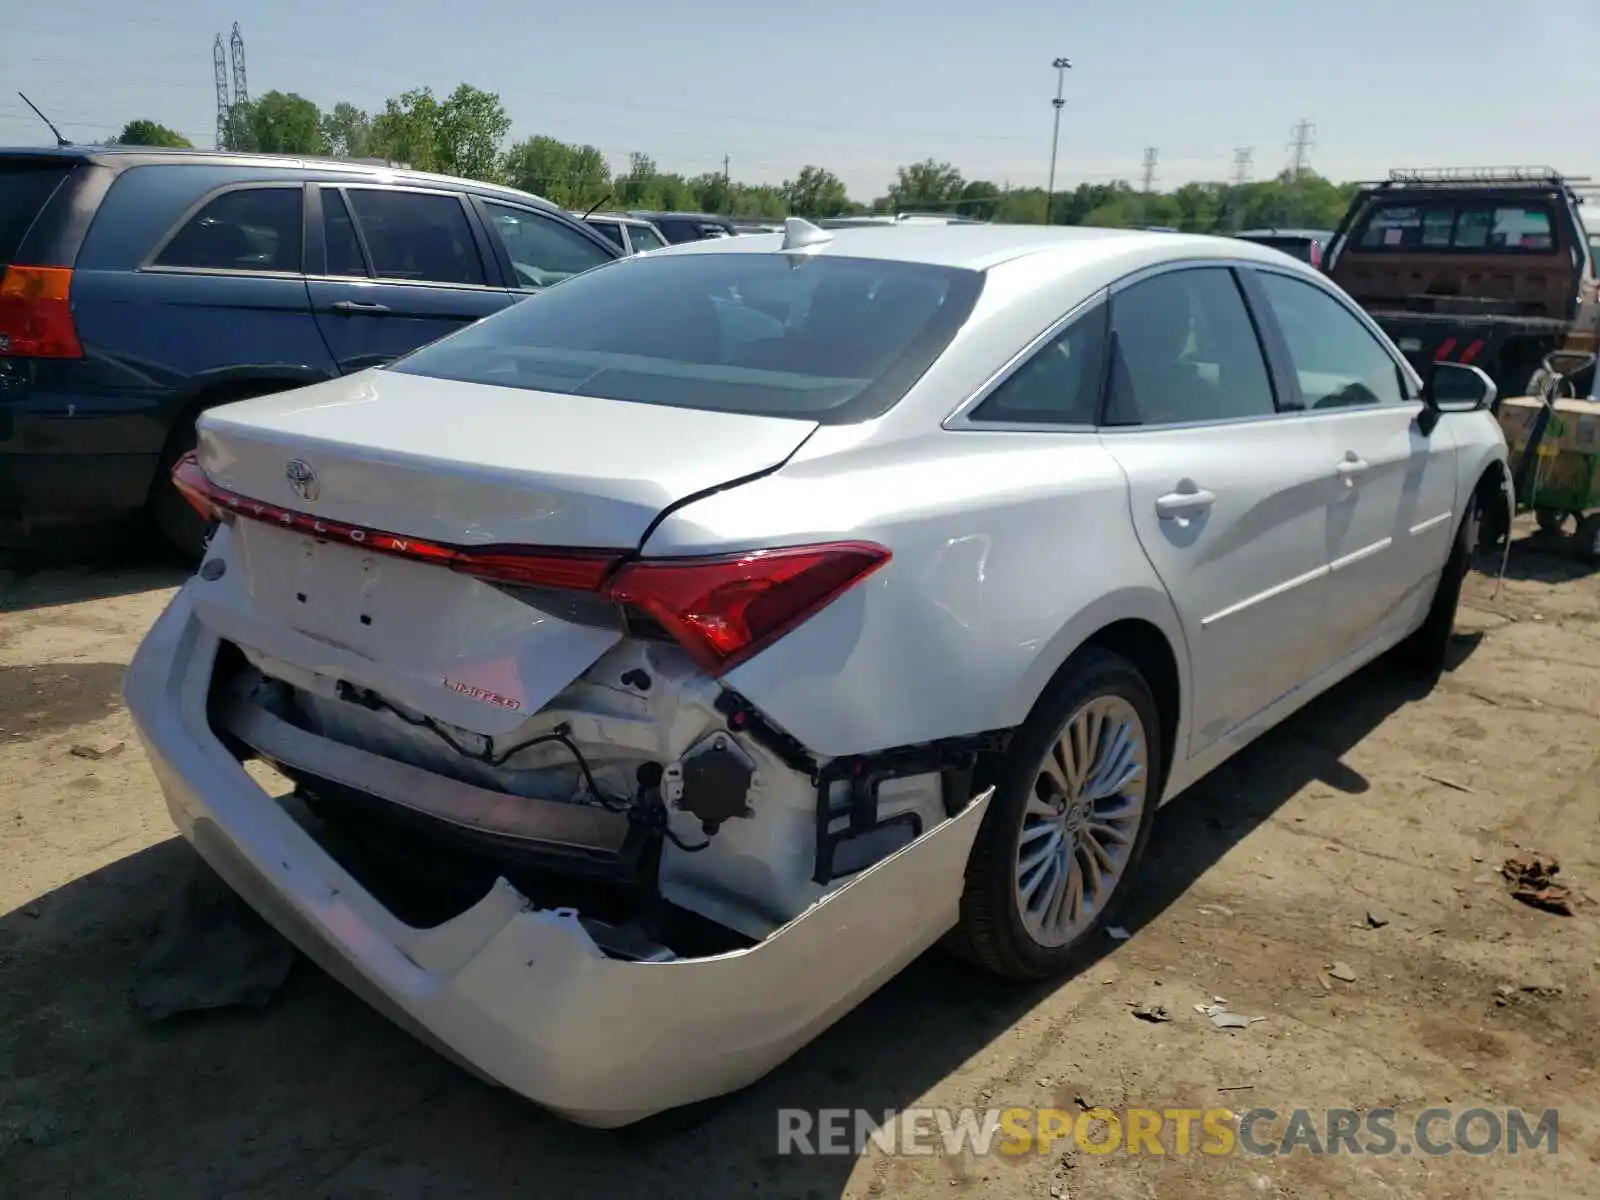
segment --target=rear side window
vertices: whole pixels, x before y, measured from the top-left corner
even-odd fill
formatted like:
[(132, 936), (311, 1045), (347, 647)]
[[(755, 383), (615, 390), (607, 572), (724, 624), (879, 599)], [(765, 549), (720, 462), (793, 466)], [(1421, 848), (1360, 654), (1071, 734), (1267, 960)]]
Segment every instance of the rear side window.
[(620, 248), (625, 248), (620, 226), (614, 222), (589, 221), (590, 226)]
[(8, 264), (13, 261), (24, 237), (39, 213), (72, 169), (72, 165), (50, 160), (0, 160), (0, 264)]
[(365, 239), (375, 276), (396, 280), (464, 285), (483, 285), (487, 277), (462, 204), (455, 195), (349, 187), (345, 193)]
[(159, 252), (154, 266), (239, 271), (264, 271), (297, 273), (301, 270), (302, 190), (299, 186), (236, 189), (215, 197), (184, 225)]
[(347, 207), (340, 193), (325, 187), (321, 193), (323, 212), (328, 275), (344, 277), (365, 277), (368, 273), (359, 241)]
[(846, 423), (878, 415), (892, 406), (944, 350), (971, 312), (983, 284), (980, 272), (899, 261), (770, 253), (717, 253), (629, 257), (577, 276), (398, 361), (392, 369), (406, 373), (510, 387), (682, 407)]
[(1556, 245), (1550, 208), (1538, 202), (1458, 202), (1447, 200), (1434, 202), (1378, 205), (1368, 212), (1352, 241), (1361, 251), (1384, 252), (1458, 251), (1504, 253), (1550, 253)]
[(1037, 424), (1094, 425), (1101, 391), (1109, 306), (1103, 301), (1075, 319), (996, 388), (970, 415), (971, 421)]

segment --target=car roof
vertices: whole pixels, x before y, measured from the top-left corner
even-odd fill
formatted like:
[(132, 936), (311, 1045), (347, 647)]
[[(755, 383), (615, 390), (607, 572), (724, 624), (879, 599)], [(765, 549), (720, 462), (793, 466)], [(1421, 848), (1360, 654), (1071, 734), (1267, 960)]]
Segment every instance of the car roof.
[(732, 225), (732, 219), (720, 214), (675, 210), (629, 210), (629, 215), (639, 218), (654, 221), (660, 219), (693, 220), (728, 225)]
[(501, 185), (367, 161), (306, 155), (285, 155), (193, 149), (137, 146), (75, 146), (63, 147), (0, 147), (0, 157), (55, 157), (87, 161), (113, 167), (162, 164), (208, 164), (255, 168), (266, 167), (301, 172), (324, 172), (346, 176), (366, 176), (385, 182), (431, 184), (467, 189), (487, 195), (496, 194), (525, 204), (531, 201), (560, 212), (559, 206), (537, 195)]
[[(1062, 252), (1085, 260), (1142, 256), (1154, 251), (1158, 259), (1182, 259), (1187, 252), (1198, 258), (1230, 257), (1256, 259), (1274, 265), (1282, 259), (1278, 252), (1246, 241), (1192, 234), (1175, 234), (1080, 226), (899, 224), (892, 226), (859, 226), (828, 230), (829, 240), (804, 248), (807, 254), (892, 260), (981, 271), (1031, 255)], [(677, 244), (655, 253), (656, 258), (681, 254), (752, 253), (780, 250), (784, 236), (778, 234), (748, 234), (735, 239), (718, 239)]]
[(1259, 228), (1239, 231), (1234, 237), (1245, 238), (1264, 236), (1281, 237), (1294, 237), (1314, 239), (1325, 239), (1332, 236), (1331, 230), (1295, 228)]

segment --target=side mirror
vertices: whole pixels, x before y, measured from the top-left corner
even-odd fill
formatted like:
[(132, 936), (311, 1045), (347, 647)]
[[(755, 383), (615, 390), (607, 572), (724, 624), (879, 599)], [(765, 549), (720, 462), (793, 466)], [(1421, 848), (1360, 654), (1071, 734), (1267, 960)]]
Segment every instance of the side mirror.
[(1491, 406), (1497, 397), (1497, 387), (1491, 378), (1478, 367), (1445, 361), (1434, 364), (1423, 392), (1424, 404), (1436, 413), (1471, 412)]

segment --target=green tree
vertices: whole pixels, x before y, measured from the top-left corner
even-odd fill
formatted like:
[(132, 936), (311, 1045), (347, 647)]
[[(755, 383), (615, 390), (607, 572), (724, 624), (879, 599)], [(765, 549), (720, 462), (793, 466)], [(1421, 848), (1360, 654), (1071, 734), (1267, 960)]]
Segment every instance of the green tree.
[(439, 136), (439, 104), (428, 87), (410, 90), (385, 101), (384, 111), (373, 119), (369, 149), (372, 155), (407, 164), (420, 171), (440, 170), (438, 146)]
[(265, 93), (250, 105), (248, 118), (253, 135), (252, 149), (267, 153), (323, 155), (330, 153), (330, 142), (324, 127), (322, 114), (315, 103), (297, 94), (273, 90)]
[(923, 210), (944, 211), (954, 208), (965, 184), (959, 169), (946, 162), (938, 162), (930, 158), (922, 162), (897, 168), (896, 179), (885, 198), (889, 211)]
[(730, 212), (729, 202), (731, 197), (731, 190), (722, 172), (706, 172), (686, 180), (687, 188), (692, 198), (694, 209), (704, 212), (726, 214)]
[(370, 156), (372, 139), (372, 118), (364, 111), (348, 101), (340, 101), (322, 117), (322, 130), (329, 147), (328, 152), (338, 157), (357, 158)]
[(567, 208), (584, 209), (603, 202), (613, 189), (609, 164), (597, 148), (588, 145), (574, 146), (546, 136), (535, 136), (514, 144), (505, 156), (501, 169), (504, 179), (514, 187), (542, 196)]
[(136, 119), (128, 122), (119, 134), (107, 140), (107, 145), (121, 145), (175, 148), (193, 148), (192, 143), (181, 134), (156, 122), (143, 119)]
[(829, 171), (817, 166), (807, 165), (802, 168), (794, 179), (785, 181), (781, 190), (789, 211), (806, 218), (827, 218), (839, 216), (848, 210), (850, 203), (845, 186), (839, 178)]
[(438, 169), (448, 174), (485, 181), (498, 181), (500, 177), (501, 146), (512, 124), (497, 94), (483, 90), (462, 82), (436, 110), (436, 150)]
[(999, 185), (986, 180), (973, 180), (965, 183), (959, 195), (955, 210), (958, 215), (981, 220), (993, 220), (1000, 206), (1001, 192)]

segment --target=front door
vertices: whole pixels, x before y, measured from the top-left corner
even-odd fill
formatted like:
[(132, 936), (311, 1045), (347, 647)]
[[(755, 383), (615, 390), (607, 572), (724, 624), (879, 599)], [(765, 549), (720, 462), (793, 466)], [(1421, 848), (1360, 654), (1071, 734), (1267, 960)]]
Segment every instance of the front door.
[(348, 373), (388, 362), (508, 306), (510, 298), (494, 278), (462, 196), (451, 192), (379, 187), (322, 185), (320, 191), (321, 228), (326, 257), (324, 272), (312, 275), (308, 284), (317, 326), (342, 372)]
[(1325, 517), (1332, 482), (1321, 443), (1278, 414), (1274, 385), (1236, 277), (1225, 265), (1180, 268), (1148, 276), (1112, 293), (1113, 365), (1102, 441), (1129, 478), (1132, 519), (1139, 541), (1175, 603), (1188, 644), (1193, 679), (1189, 756), (1197, 755), (1303, 681), (1308, 640), (1314, 633), (1327, 573)]
[(1411, 622), (1428, 603), (1460, 520), (1454, 438), (1450, 421), (1441, 421), (1425, 436), (1416, 422), (1423, 405), (1397, 359), (1348, 305), (1327, 289), (1303, 279), (1263, 269), (1254, 273), (1267, 311), (1283, 333), (1308, 428), (1314, 428), (1324, 449), (1325, 470), (1339, 482), (1326, 512), (1330, 570), (1327, 607), (1320, 617), (1321, 653), (1309, 665), (1314, 674)]

